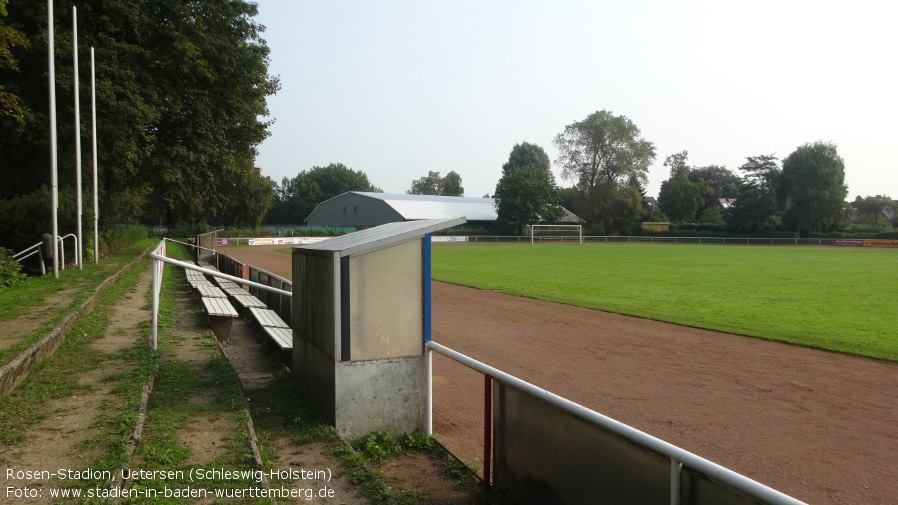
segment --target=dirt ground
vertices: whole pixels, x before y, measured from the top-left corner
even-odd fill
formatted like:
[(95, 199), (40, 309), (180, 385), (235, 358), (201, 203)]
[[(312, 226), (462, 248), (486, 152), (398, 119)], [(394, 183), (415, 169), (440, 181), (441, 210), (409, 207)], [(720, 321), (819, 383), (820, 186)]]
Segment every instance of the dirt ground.
[[(436, 282), (433, 286), (433, 329), (435, 341), (724, 466), (809, 503), (844, 504), (894, 503), (898, 488), (894, 473), (898, 460), (898, 364), (600, 312)], [(438, 355), (434, 361), (434, 431), (457, 455), (482, 466), (482, 397), (483, 377)], [(223, 253), (290, 278), (289, 254), (276, 252), (285, 246), (222, 249)]]

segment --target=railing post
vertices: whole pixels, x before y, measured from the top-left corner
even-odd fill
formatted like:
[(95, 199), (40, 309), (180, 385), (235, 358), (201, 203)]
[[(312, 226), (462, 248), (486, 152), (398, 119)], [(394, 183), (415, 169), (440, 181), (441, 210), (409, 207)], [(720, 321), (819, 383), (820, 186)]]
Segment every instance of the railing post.
[(671, 459), (670, 494), (670, 505), (680, 505), (681, 501), (681, 479), (682, 463), (672, 458)]
[(432, 355), (433, 351), (425, 344), (425, 436), (432, 436), (433, 432), (433, 420), (432, 405), (433, 401), (432, 380)]
[(483, 492), (489, 492), (491, 485), (491, 448), (492, 443), (491, 439), (492, 431), (492, 377), (488, 374), (484, 374), (484, 453), (483, 460), (484, 464), (483, 475)]
[(153, 294), (152, 305), (152, 331), (151, 350), (157, 350), (158, 330), (158, 310), (159, 312), (160, 282), (159, 267), (160, 261), (154, 258), (152, 266), (152, 290)]

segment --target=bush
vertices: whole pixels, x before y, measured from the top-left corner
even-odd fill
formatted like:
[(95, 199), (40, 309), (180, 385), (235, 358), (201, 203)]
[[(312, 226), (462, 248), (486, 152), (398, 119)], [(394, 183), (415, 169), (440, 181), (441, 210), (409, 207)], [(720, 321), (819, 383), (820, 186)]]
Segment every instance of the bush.
[(10, 249), (0, 248), (0, 289), (16, 286), (24, 283), (27, 275), (21, 272), (21, 264), (13, 258), (13, 253)]
[(109, 253), (115, 253), (148, 238), (146, 229), (142, 226), (129, 226), (110, 229), (104, 232), (102, 238), (102, 242)]

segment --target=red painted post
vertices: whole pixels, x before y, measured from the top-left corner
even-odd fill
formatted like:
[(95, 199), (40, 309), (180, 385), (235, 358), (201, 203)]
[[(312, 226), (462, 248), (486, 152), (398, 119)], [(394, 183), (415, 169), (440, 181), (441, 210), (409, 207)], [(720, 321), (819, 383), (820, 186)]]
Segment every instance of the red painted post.
[(483, 492), (489, 492), (491, 485), (491, 458), (492, 406), (492, 377), (488, 374), (484, 374), (484, 453), (483, 460), (484, 464), (483, 475)]

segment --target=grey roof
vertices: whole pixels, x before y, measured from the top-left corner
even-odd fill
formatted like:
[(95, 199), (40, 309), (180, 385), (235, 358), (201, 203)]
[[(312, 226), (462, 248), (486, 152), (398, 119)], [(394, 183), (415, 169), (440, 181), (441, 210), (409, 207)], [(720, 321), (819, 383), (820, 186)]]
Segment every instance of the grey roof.
[(295, 249), (339, 252), (341, 257), (368, 253), (421, 238), (426, 234), (466, 223), (464, 216), (447, 219), (421, 220), (389, 223), (364, 230), (328, 239), (316, 243), (300, 246)]
[(498, 218), (495, 206), (495, 200), (491, 198), (462, 197), (423, 195), (395, 194), (364, 192), (352, 192), (359, 195), (383, 201), (397, 212), (406, 220), (418, 220), (441, 219), (456, 217), (465, 217), (467, 221), (494, 221)]

